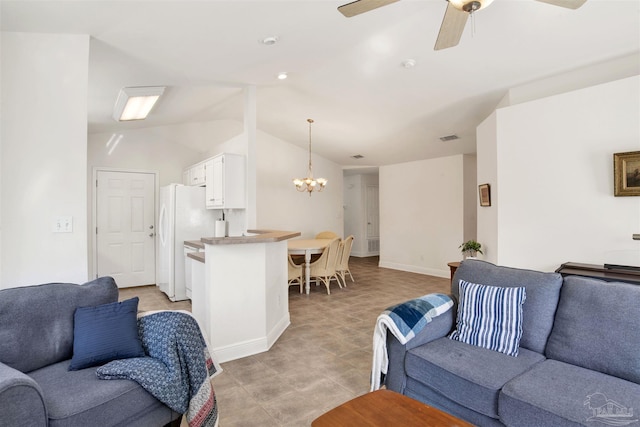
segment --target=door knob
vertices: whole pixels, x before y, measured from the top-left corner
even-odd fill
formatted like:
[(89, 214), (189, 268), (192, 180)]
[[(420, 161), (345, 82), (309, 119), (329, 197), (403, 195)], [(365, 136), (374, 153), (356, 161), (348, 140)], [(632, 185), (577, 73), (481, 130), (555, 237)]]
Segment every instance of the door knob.
[(150, 233), (149, 236), (149, 237), (153, 237), (155, 234), (154, 233)]
[(154, 227), (155, 226), (151, 225), (150, 224), (149, 229), (153, 229)]

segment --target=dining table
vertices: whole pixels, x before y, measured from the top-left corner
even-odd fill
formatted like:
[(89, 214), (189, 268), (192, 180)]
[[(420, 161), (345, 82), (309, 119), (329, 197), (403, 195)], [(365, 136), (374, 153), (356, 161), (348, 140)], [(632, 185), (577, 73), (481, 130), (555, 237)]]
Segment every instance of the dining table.
[(321, 254), (333, 239), (292, 239), (287, 241), (288, 249), (288, 253), (291, 255), (304, 255), (305, 283), (306, 294), (309, 294), (310, 290), (310, 273), (311, 255), (316, 254)]

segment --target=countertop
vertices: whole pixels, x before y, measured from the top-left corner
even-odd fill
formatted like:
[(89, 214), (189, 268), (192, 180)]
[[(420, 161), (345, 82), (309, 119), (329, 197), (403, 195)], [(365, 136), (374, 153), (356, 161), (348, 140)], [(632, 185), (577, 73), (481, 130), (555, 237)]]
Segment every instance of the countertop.
[(195, 249), (200, 249), (204, 250), (204, 243), (198, 240), (194, 240), (190, 241), (184, 241), (184, 245), (187, 246), (191, 247)]
[(266, 243), (277, 242), (300, 236), (300, 232), (273, 230), (248, 230), (246, 231), (254, 235), (247, 236), (214, 237), (205, 237), (201, 238), (201, 242), (205, 244), (217, 245), (234, 244)]
[(191, 253), (187, 253), (187, 255), (188, 257), (200, 262), (204, 263), (205, 261), (205, 253), (203, 252), (189, 252)]

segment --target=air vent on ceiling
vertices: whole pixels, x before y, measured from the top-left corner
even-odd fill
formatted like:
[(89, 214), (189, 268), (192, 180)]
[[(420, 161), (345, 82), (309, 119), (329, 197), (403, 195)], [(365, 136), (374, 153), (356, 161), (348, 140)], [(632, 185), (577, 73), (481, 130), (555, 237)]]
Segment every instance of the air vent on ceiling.
[(451, 135), (449, 135), (441, 137), (439, 139), (444, 142), (449, 141), (456, 140), (460, 138), (457, 135), (453, 134)]
[(359, 154), (355, 154), (357, 155), (350, 156), (355, 159), (360, 159), (364, 158), (364, 156)]

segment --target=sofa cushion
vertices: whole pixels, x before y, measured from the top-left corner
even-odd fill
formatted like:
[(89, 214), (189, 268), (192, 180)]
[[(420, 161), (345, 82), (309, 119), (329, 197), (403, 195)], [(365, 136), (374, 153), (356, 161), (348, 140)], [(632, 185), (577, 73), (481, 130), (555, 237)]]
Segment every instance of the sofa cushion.
[(139, 298), (136, 297), (125, 301), (112, 303), (91, 307), (81, 307), (76, 310), (74, 317), (74, 332), (73, 357), (69, 366), (69, 370), (76, 370), (99, 365), (118, 359), (122, 359), (145, 356), (141, 341), (138, 334), (137, 313)]
[[(522, 375), (517, 377), (505, 385), (499, 397), (499, 412), (501, 421), (506, 425), (574, 426), (579, 425), (626, 425), (625, 421), (637, 420), (631, 426), (638, 422), (637, 412), (640, 407), (640, 385), (595, 371), (553, 360), (546, 360)], [(610, 417), (613, 412), (616, 416)]]
[(76, 308), (80, 306), (92, 306), (118, 301), (118, 288), (112, 277), (103, 277), (82, 285), (63, 283), (55, 283), (6, 289), (0, 290), (0, 354), (0, 361), (22, 372), (28, 372), (61, 361), (71, 358), (73, 345), (73, 319)]
[(527, 300), (523, 307), (523, 334), (519, 346), (540, 353), (544, 353), (546, 343), (552, 328), (562, 282), (562, 276), (557, 273), (549, 273), (498, 266), (484, 261), (476, 260), (464, 260), (456, 271), (451, 285), (452, 293), (457, 299), (459, 294), (458, 289), (459, 279), (474, 283), (481, 283), (485, 285), (505, 287), (525, 287)]
[(547, 346), (546, 357), (619, 377), (640, 384), (640, 311), (639, 307), (640, 295), (640, 286), (614, 282), (606, 282), (594, 279), (571, 276), (566, 278), (562, 290), (555, 323)]
[(449, 336), (452, 339), (503, 353), (512, 356), (517, 356), (519, 344), (522, 333), (522, 305), (526, 297), (524, 287), (512, 288), (489, 286), (471, 283), (461, 280), (456, 330)]
[(409, 350), (406, 356), (405, 367), (408, 376), (424, 384), (438, 393), (459, 404), (492, 418), (498, 418), (498, 393), (505, 383), (526, 371), (544, 359), (543, 355), (521, 348), (519, 356), (515, 357), (446, 338), (442, 338)]
[[(499, 419), (488, 417), (459, 404), (439, 394), (431, 389), (427, 386), (411, 378), (406, 378), (406, 386), (403, 394), (414, 399), (441, 410), (470, 423), (476, 426), (489, 427), (504, 427), (504, 424), (499, 421)], [(437, 425), (431, 424), (435, 427)]]
[(96, 368), (89, 368), (76, 371), (68, 371), (69, 362), (68, 360), (28, 373), (38, 383), (42, 390), (46, 404), (51, 427), (90, 426), (104, 426), (131, 425), (130, 419), (132, 415), (138, 418), (148, 415), (154, 411), (162, 411), (164, 421), (156, 425), (167, 424), (171, 419), (172, 411), (134, 382), (129, 380), (99, 380), (96, 375)]

